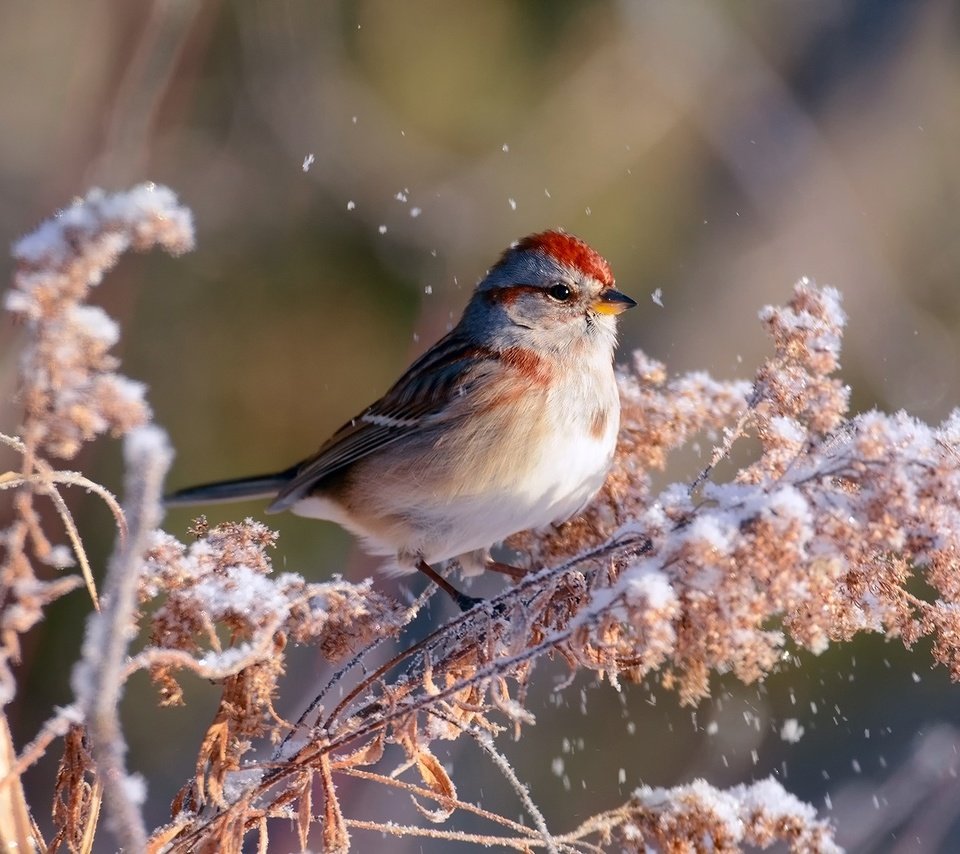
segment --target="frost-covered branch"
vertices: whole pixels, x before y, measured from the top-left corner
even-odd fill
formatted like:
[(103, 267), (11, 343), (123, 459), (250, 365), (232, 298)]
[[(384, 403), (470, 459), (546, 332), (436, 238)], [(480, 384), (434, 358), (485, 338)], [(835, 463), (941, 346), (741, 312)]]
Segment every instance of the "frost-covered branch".
[(109, 352), (119, 339), (119, 326), (100, 308), (86, 303), (91, 291), (126, 250), (143, 251), (158, 246), (178, 255), (193, 245), (192, 216), (168, 188), (145, 184), (126, 192), (111, 194), (93, 190), (13, 245), (14, 277), (2, 304), (23, 326), (18, 396), (25, 410), (19, 437), (0, 436), (1, 441), (20, 455), (20, 472), (4, 474), (0, 487), (13, 489), (14, 523), (0, 534), (3, 547), (2, 580), (7, 592), (0, 621), (0, 705), (10, 702), (16, 690), (8, 664), (19, 660), (19, 638), (42, 618), (43, 607), (78, 586), (75, 577), (44, 580), (37, 566), (69, 567), (73, 562), (69, 548), (52, 544), (34, 506), (35, 496), (48, 496), (59, 513), (91, 596), (96, 604), (93, 576), (79, 533), (59, 488), (70, 483), (90, 488), (107, 502), (122, 533), (125, 524), (110, 493), (73, 472), (60, 472), (43, 457), (73, 458), (83, 444), (108, 431), (118, 437), (147, 422), (151, 413), (144, 399), (144, 386), (117, 373), (118, 360)]
[(77, 702), (92, 741), (92, 756), (104, 788), (109, 824), (121, 848), (131, 851), (144, 850), (148, 835), (140, 809), (146, 795), (143, 778), (127, 774), (125, 764), (126, 744), (119, 716), (129, 644), (136, 629), (137, 597), (144, 553), (150, 536), (162, 519), (163, 482), (173, 457), (167, 438), (157, 427), (136, 428), (127, 438), (124, 452), (127, 472), (125, 510), (129, 533), (119, 541), (106, 574), (103, 609), (90, 616), (79, 662), (73, 672), (72, 683)]
[(119, 327), (101, 308), (85, 303), (91, 291), (127, 250), (145, 251), (158, 246), (177, 256), (193, 247), (192, 216), (168, 188), (145, 183), (128, 192), (109, 194), (94, 189), (13, 245), (16, 266), (11, 287), (3, 305), (26, 324), (27, 342), (21, 357), (21, 396), (26, 413), (23, 435), (26, 446), (25, 473), (32, 471), (32, 454), (37, 453), (72, 459), (84, 443), (107, 431), (119, 436), (149, 420), (150, 412), (144, 400), (145, 387), (116, 373), (117, 361), (109, 352), (119, 338)]
[[(65, 485), (77, 485), (99, 496), (112, 511), (122, 541), (127, 527), (118, 503), (107, 490), (75, 472), (59, 471), (43, 457), (73, 458), (83, 444), (108, 431), (119, 437), (149, 422), (150, 412), (144, 400), (144, 386), (117, 374), (118, 360), (109, 353), (119, 336), (119, 327), (102, 309), (86, 304), (87, 297), (123, 252), (160, 246), (177, 255), (193, 244), (192, 216), (167, 188), (143, 185), (125, 193), (107, 194), (95, 189), (13, 245), (14, 275), (3, 305), (23, 326), (19, 392), (25, 413), (19, 436), (1, 436), (0, 441), (20, 455), (20, 472), (3, 474), (0, 487), (13, 493), (13, 523), (1, 533), (3, 608), (0, 618), (0, 703), (6, 705), (17, 690), (9, 664), (19, 661), (20, 637), (42, 619), (45, 607), (83, 583), (75, 576), (47, 578), (49, 566), (59, 571), (73, 563), (69, 548), (52, 544), (34, 506), (35, 495), (49, 497), (61, 520), (95, 606), (99, 603), (81, 533), (60, 490)], [(112, 616), (95, 622), (104, 642), (111, 639), (112, 658), (97, 659), (97, 691), (85, 693), (85, 707), (101, 737), (96, 747), (102, 763), (117, 774), (106, 775), (117, 788), (114, 808), (125, 839), (135, 847), (147, 837), (138, 809), (123, 786), (122, 759), (124, 744), (117, 715), (123, 680), (118, 672), (131, 620), (130, 579), (135, 593), (141, 537), (159, 522), (158, 498), (166, 465), (152, 471), (153, 512), (142, 518), (132, 542), (121, 541), (113, 566), (127, 581), (127, 588), (117, 587), (108, 606)], [(71, 807), (63, 811), (58, 791), (53, 814), (63, 820), (55, 841), (83, 847), (94, 836), (99, 808), (99, 781), (91, 788), (77, 763), (62, 769), (61, 780), (75, 784)], [(3, 782), (5, 797), (20, 791), (18, 778), (26, 766), (38, 758), (48, 738), (65, 734), (75, 757), (86, 756), (79, 735), (72, 739), (70, 725), (80, 723), (76, 708), (68, 714), (56, 714), (19, 761), (7, 765)], [(44, 847), (33, 823), (30, 844)], [(3, 839), (12, 841), (3, 826)]]
[(764, 849), (779, 841), (785, 842), (789, 851), (795, 854), (838, 854), (843, 850), (833, 842), (830, 826), (817, 818), (814, 810), (785, 791), (780, 783), (770, 778), (752, 784), (719, 791), (702, 780), (667, 789), (643, 786), (620, 808), (590, 819), (563, 840), (582, 839), (594, 835), (606, 843), (615, 841), (620, 851), (711, 851), (717, 854), (733, 854), (747, 847)]

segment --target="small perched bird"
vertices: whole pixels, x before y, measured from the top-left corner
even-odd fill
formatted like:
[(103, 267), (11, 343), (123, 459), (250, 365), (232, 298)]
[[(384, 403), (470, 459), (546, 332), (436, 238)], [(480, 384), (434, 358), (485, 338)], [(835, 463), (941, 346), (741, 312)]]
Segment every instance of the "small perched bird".
[(421, 570), (466, 608), (477, 601), (460, 593), (433, 570), (436, 564), (456, 558), (467, 571), (486, 567), (511, 571), (490, 559), (489, 548), (517, 532), (567, 520), (581, 510), (603, 485), (614, 453), (621, 408), (613, 368), (617, 315), (637, 303), (616, 289), (609, 264), (585, 242), (561, 231), (544, 231), (512, 244), (478, 284), (457, 326), (414, 362), (386, 394), (334, 433), (314, 455), (278, 473), (219, 482), (178, 491), (166, 499), (169, 506), (257, 498), (272, 498), (266, 512), (289, 510), (298, 515), (334, 521), (361, 538), (369, 553), (394, 556), (399, 570)]

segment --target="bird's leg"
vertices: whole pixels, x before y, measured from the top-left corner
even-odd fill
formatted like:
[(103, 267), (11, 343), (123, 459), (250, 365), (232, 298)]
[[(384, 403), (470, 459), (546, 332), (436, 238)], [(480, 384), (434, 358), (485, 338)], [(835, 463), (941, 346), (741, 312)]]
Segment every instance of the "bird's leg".
[(458, 590), (449, 582), (432, 568), (423, 558), (419, 558), (416, 565), (417, 569), (447, 594), (464, 613), (484, 600), (468, 596)]
[(519, 581), (527, 574), (527, 570), (494, 560), (490, 560), (484, 566), (485, 569), (497, 572), (506, 575), (515, 581)]

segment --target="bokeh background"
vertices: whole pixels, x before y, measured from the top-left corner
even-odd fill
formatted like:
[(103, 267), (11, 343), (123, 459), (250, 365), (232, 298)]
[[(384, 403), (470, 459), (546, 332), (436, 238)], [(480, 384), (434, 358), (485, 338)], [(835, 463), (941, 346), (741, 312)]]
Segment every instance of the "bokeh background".
[[(901, 409), (936, 422), (960, 401), (960, 7), (952, 0), (747, 0), (740, 2), (530, 0), (374, 2), (59, 1), (0, 5), (0, 240), (7, 244), (91, 185), (117, 190), (146, 179), (169, 184), (195, 212), (199, 248), (186, 258), (128, 257), (95, 296), (124, 327), (123, 371), (149, 384), (151, 403), (178, 450), (170, 486), (279, 468), (310, 452), (334, 429), (382, 392), (412, 357), (449, 328), (477, 278), (513, 238), (561, 225), (588, 240), (612, 262), (619, 285), (642, 306), (623, 318), (623, 355), (640, 346), (675, 372), (705, 368), (720, 377), (748, 377), (769, 348), (755, 315), (763, 303), (784, 301), (800, 275), (841, 288), (850, 317), (843, 368), (856, 408)], [(773, 774), (839, 824), (839, 839), (853, 851), (923, 852), (960, 850), (960, 689), (931, 667), (928, 650), (867, 638), (824, 655), (785, 658), (781, 672), (758, 687), (718, 678), (715, 699), (691, 711), (652, 683), (616, 690), (586, 678), (555, 692), (563, 672), (540, 669), (532, 702), (539, 724), (503, 746), (555, 829), (561, 830), (623, 801), (637, 784), (671, 785), (701, 776), (720, 786)], [(131, 684), (124, 711), (131, 742), (130, 765), (150, 780), (149, 819), (161, 823), (175, 791), (191, 772), (195, 746), (216, 705), (211, 686), (191, 684), (186, 709), (158, 710), (146, 681)], [(67, 682), (88, 604), (78, 592), (28, 638), (13, 721), (19, 744), (32, 737), (53, 704), (69, 701)], [(334, 526), (273, 516), (281, 535), (276, 564), (318, 579), (337, 571), (358, 579), (375, 569)], [(513, 816), (520, 812), (494, 770), (466, 749), (447, 757), (462, 793)], [(0, 328), (1, 427), (13, 431), (17, 329), (7, 320)], [(110, 546), (110, 518), (94, 499), (71, 495), (84, 537), (101, 563)], [(296, 717), (325, 671), (307, 652), (298, 658), (280, 710)], [(357, 789), (348, 795), (351, 815), (409, 818), (408, 798)], [(103, 441), (77, 462), (89, 475), (120, 489), (119, 451)], [(357, 837), (358, 850), (443, 851), (445, 845)], [(27, 777), (35, 803), (46, 803), (53, 766), (47, 761)], [(185, 538), (190, 515), (180, 511), (167, 519), (168, 529)], [(208, 513), (212, 521), (260, 511), (253, 505)], [(780, 737), (788, 719), (804, 729), (798, 744)]]

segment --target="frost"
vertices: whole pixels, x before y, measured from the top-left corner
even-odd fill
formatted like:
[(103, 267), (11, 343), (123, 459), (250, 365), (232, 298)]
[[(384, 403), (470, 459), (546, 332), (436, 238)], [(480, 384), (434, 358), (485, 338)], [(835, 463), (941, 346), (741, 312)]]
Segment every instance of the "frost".
[(641, 571), (639, 572), (629, 572), (629, 582), (628, 599), (635, 601), (644, 599), (649, 607), (659, 610), (672, 607), (676, 602), (676, 593), (665, 574), (654, 570)]
[(85, 304), (90, 292), (127, 249), (145, 250), (157, 245), (176, 255), (193, 247), (192, 216), (169, 189), (146, 183), (124, 193), (108, 194), (96, 189), (14, 244), (15, 271), (12, 288), (3, 304), (26, 321), (30, 343), (22, 356), (22, 372), (31, 386), (22, 396), (28, 401), (28, 414), (38, 432), (30, 440), (36, 447), (61, 458), (73, 457), (84, 443), (107, 431), (119, 435), (148, 420), (149, 410), (144, 401), (144, 386), (116, 374), (117, 360), (107, 352), (119, 341), (119, 329), (101, 308)]
[(49, 565), (60, 569), (72, 567), (76, 565), (76, 561), (70, 548), (65, 545), (54, 545), (45, 557), (44, 562)]
[(688, 541), (697, 542), (714, 551), (719, 555), (726, 555), (730, 553), (737, 538), (739, 521), (720, 514), (705, 514), (699, 516), (694, 520), (687, 533)]
[(223, 789), (223, 797), (228, 804), (236, 802), (250, 791), (263, 779), (264, 769), (252, 767), (231, 771), (225, 775)]
[[(146, 556), (140, 583), (140, 599), (145, 604), (163, 591), (166, 599), (152, 612), (154, 647), (141, 651), (138, 660), (149, 667), (167, 695), (167, 702), (179, 702), (179, 691), (172, 670), (190, 665), (208, 678), (222, 679), (251, 666), (259, 667), (261, 684), (246, 686), (262, 697), (257, 714), (265, 711), (283, 663), (275, 658), (274, 641), (279, 632), (295, 641), (320, 643), (331, 660), (339, 658), (373, 632), (388, 633), (395, 620), (393, 606), (372, 592), (370, 581), (356, 586), (345, 582), (309, 583), (293, 572), (274, 577), (268, 554), (277, 536), (261, 523), (250, 520), (216, 527), (186, 547), (165, 533), (155, 535)], [(225, 649), (217, 645), (198, 649), (199, 639), (215, 625), (229, 626), (233, 644)], [(169, 665), (160, 666), (168, 651), (185, 651), (191, 658), (172, 657)]]
[(146, 780), (142, 775), (134, 773), (128, 775), (123, 779), (122, 783), (126, 796), (132, 804), (143, 805), (146, 801), (148, 788)]
[(783, 741), (790, 743), (798, 743), (804, 735), (804, 727), (799, 724), (798, 720), (794, 718), (790, 718), (785, 720), (781, 729), (780, 736)]
[(172, 460), (173, 451), (165, 431), (154, 425), (146, 425), (131, 431), (126, 440), (124, 447), (125, 459), (128, 467), (134, 468), (142, 464), (143, 459), (155, 456), (167, 460)]
[(66, 311), (68, 321), (79, 335), (83, 336), (91, 342), (95, 342), (106, 348), (110, 348), (119, 341), (120, 333), (118, 324), (101, 308), (97, 306), (81, 305), (70, 305)]

